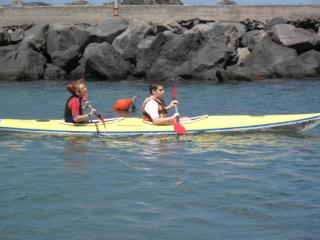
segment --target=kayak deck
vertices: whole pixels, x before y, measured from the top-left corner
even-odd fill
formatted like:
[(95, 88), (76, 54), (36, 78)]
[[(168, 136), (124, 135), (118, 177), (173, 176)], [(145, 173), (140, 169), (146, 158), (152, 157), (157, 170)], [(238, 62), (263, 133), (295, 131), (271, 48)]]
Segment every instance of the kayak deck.
[[(60, 120), (33, 120), (3, 119), (0, 120), (0, 131), (32, 132), (58, 134), (91, 134), (114, 135), (128, 135), (151, 134), (176, 134), (172, 125), (158, 126), (152, 124), (144, 123), (141, 118), (114, 118), (110, 119), (106, 119), (106, 128), (97, 121), (90, 124), (72, 124), (66, 123)], [(188, 133), (213, 132), (235, 132), (242, 131), (267, 130), (277, 128), (291, 128), (300, 131), (314, 127), (320, 123), (320, 113), (313, 113), (311, 114), (270, 115), (258, 116), (243, 115), (227, 116), (211, 116), (205, 115), (192, 118), (189, 122), (183, 123)]]

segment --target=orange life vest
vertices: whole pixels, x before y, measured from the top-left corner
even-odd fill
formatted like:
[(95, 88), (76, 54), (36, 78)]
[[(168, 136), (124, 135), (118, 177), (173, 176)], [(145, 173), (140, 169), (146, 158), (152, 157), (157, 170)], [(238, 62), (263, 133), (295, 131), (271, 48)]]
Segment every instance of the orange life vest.
[(150, 115), (145, 111), (145, 107), (147, 103), (148, 102), (152, 100), (156, 101), (158, 105), (158, 109), (159, 117), (162, 118), (166, 118), (167, 116), (167, 111), (165, 107), (165, 104), (163, 100), (156, 99), (151, 97), (147, 97), (149, 98), (146, 98), (142, 105), (143, 120), (144, 119), (146, 121), (153, 122), (153, 121)]

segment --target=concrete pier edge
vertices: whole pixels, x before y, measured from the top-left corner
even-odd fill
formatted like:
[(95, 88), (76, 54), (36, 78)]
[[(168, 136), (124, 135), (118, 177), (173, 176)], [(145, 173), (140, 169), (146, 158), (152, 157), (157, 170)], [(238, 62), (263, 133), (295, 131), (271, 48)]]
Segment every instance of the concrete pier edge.
[[(281, 17), (290, 20), (296, 20), (308, 18), (320, 18), (320, 4), (318, 5), (256, 5), (242, 6), (244, 5), (228, 6), (187, 6), (165, 5), (119, 5), (119, 13), (120, 17), (124, 17), (130, 19), (137, 19), (149, 22), (157, 23), (172, 20), (185, 20), (198, 18), (203, 20), (226, 21), (233, 21), (238, 22), (248, 19), (252, 19), (264, 22), (276, 17)], [(83, 23), (96, 24), (104, 19), (112, 16), (113, 5), (98, 5), (74, 6), (35, 6), (29, 7), (25, 6), (21, 7), (0, 7), (0, 27), (29, 24), (46, 24), (59, 22), (68, 24), (79, 23)]]

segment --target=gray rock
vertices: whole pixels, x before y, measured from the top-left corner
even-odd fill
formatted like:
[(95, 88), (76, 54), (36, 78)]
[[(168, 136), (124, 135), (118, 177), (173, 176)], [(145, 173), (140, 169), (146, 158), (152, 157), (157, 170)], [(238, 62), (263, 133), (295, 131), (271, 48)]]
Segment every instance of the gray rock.
[(70, 25), (57, 23), (49, 26), (47, 42), (47, 53), (51, 56), (51, 60), (54, 65), (58, 66), (68, 72), (72, 71), (76, 66), (78, 61), (81, 57), (88, 40), (89, 32), (82, 28), (75, 25)]
[(86, 59), (86, 74), (87, 78), (99, 79), (112, 80), (126, 79), (132, 71), (130, 64), (124, 60), (122, 58), (119, 53), (114, 50), (113, 46), (105, 42), (103, 43), (92, 43), (86, 47), (83, 57)]
[(77, 67), (73, 70), (70, 72), (69, 76), (72, 80), (73, 79), (85, 78), (86, 74), (86, 62), (87, 62), (85, 58), (81, 58), (78, 63)]
[(265, 29), (265, 24), (262, 22), (255, 20), (246, 19), (246, 20), (239, 22), (242, 23), (245, 27), (247, 32), (253, 31), (256, 30), (260, 30)]
[(243, 36), (246, 32), (246, 30), (243, 24), (239, 23), (229, 22), (218, 22), (213, 24), (213, 28), (211, 32), (210, 30), (209, 37), (209, 38), (212, 42), (223, 37), (222, 36), (226, 39), (226, 46), (233, 49), (237, 47), (236, 41)]
[(0, 46), (5, 46), (9, 44), (10, 42), (10, 38), (8, 33), (5, 29), (1, 28), (0, 29)]
[(241, 24), (225, 22), (219, 23), (198, 24), (190, 30), (185, 31), (183, 34), (179, 34), (167, 35), (167, 40), (163, 46), (158, 58), (153, 63), (151, 68), (147, 73), (147, 77), (151, 79), (167, 80), (185, 78), (183, 79), (194, 78), (212, 80), (217, 80), (216, 75), (216, 71), (236, 63), (235, 57), (240, 37), (245, 33), (245, 27)]
[(5, 29), (1, 28), (0, 31), (0, 46), (5, 46), (11, 44), (15, 44), (22, 41), (24, 36), (24, 31), (22, 28), (12, 29)]
[(122, 55), (125, 59), (135, 61), (134, 59), (135, 59), (137, 51), (137, 47), (142, 40), (143, 39), (151, 32), (151, 26), (141, 21), (132, 21), (126, 31), (124, 32), (115, 39), (112, 45), (113, 45), (114, 49)]
[(3, 47), (0, 47), (0, 80), (18, 80), (22, 81), (42, 79), (43, 75), (44, 65), (46, 62), (46, 58), (40, 53), (35, 51), (30, 47), (22, 42), (16, 45), (11, 45)]
[(280, 24), (285, 24), (289, 21), (287, 19), (280, 17), (275, 17), (277, 18), (273, 18), (269, 21), (271, 22), (267, 22), (272, 26), (274, 26)]
[[(206, 69), (211, 67), (220, 68), (226, 68), (227, 66), (235, 64), (237, 60), (236, 58), (237, 52), (236, 50), (239, 46), (239, 40), (245, 33), (245, 28), (243, 24), (236, 23), (222, 22), (217, 23), (199, 24), (193, 28), (190, 32), (195, 31), (200, 32), (204, 40), (204, 49), (199, 52), (200, 56), (195, 58), (197, 59), (193, 62), (201, 62), (204, 54), (214, 56), (210, 56), (210, 60), (212, 61), (210, 65), (205, 64)], [(203, 59), (207, 59), (205, 56)], [(207, 60), (204, 61), (208, 62)]]
[(191, 57), (189, 63), (190, 61), (189, 71), (196, 72), (200, 72), (214, 67), (223, 68), (230, 57), (233, 56), (234, 52), (224, 48), (220, 48), (214, 47), (210, 45), (205, 45), (205, 46), (195, 53), (192, 58)]
[(58, 66), (68, 72), (72, 71), (76, 66), (78, 61), (82, 56), (82, 51), (79, 45), (74, 45), (63, 51), (56, 51), (51, 54), (51, 60), (53, 64)]
[(13, 43), (17, 43), (21, 41), (22, 41), (23, 37), (24, 37), (24, 33), (23, 29), (20, 28), (14, 31), (12, 30), (10, 30), (8, 32), (11, 45)]
[(161, 23), (157, 23), (152, 26), (152, 31), (156, 34), (161, 33), (159, 32), (170, 31), (173, 33), (175, 33), (179, 34), (183, 33), (186, 29), (181, 26), (178, 22), (172, 20), (168, 20)]
[(255, 31), (246, 32), (241, 39), (241, 45), (244, 47), (248, 47), (249, 50), (255, 49), (254, 48), (258, 42), (264, 38), (268, 34), (266, 31), (262, 30), (253, 30)]
[(275, 37), (275, 40), (279, 42), (284, 46), (296, 49), (299, 53), (301, 53), (313, 48), (316, 44), (317, 42), (317, 38), (316, 33), (312, 30), (311, 29), (307, 30), (301, 28), (297, 28), (291, 25), (287, 24), (280, 24), (273, 27), (272, 26), (272, 31)]
[(203, 21), (198, 18), (195, 19), (183, 20), (178, 23), (182, 26), (181, 27), (185, 28), (189, 30), (193, 28), (195, 26), (201, 23), (203, 23)]
[(265, 30), (271, 30), (273, 26), (280, 24), (287, 24), (288, 22), (288, 20), (281, 17), (278, 17), (274, 18), (266, 22), (265, 26)]
[(47, 40), (47, 34), (46, 36), (49, 26), (50, 25), (44, 24), (38, 24), (40, 25), (36, 25), (26, 31), (25, 32), (24, 43), (29, 45), (30, 47), (36, 51), (41, 52), (44, 54), (46, 54), (46, 49), (47, 43), (46, 38)]
[(154, 61), (158, 58), (161, 51), (161, 49), (167, 38), (163, 33), (160, 33), (156, 35), (158, 36), (150, 36), (144, 39), (140, 42), (138, 46), (137, 56), (136, 73), (134, 74), (141, 76), (145, 76), (151, 67)]
[(292, 58), (287, 61), (278, 64), (274, 66), (273, 67), (276, 77), (285, 78), (289, 78), (312, 77), (319, 77), (320, 73), (320, 52), (314, 50), (310, 50), (310, 51), (304, 53), (294, 58)]
[(223, 80), (257, 80), (271, 78), (275, 74), (272, 67), (293, 58), (297, 57), (297, 54), (295, 50), (281, 46), (273, 42), (269, 37), (265, 37), (264, 39), (260, 41), (252, 51), (243, 61), (241, 66), (236, 65), (227, 68), (227, 71), (222, 71)]
[(319, 51), (320, 51), (320, 26), (318, 30), (317, 39), (316, 48), (315, 49)]
[(96, 42), (100, 43), (103, 42), (107, 42), (111, 44), (113, 43), (114, 39), (124, 32), (128, 27), (130, 22), (126, 19), (122, 18), (109, 18), (99, 23), (96, 27), (92, 27), (87, 29), (90, 33), (89, 37), (89, 41), (92, 42)]
[(264, 39), (260, 41), (252, 51), (251, 53), (243, 62), (244, 65), (249, 67), (252, 66), (257, 66), (266, 67), (273, 66), (279, 63), (286, 61), (286, 60), (297, 56), (296, 50), (285, 47), (284, 47), (273, 42), (269, 37), (265, 37)]
[(187, 77), (191, 77), (189, 66), (189, 61), (192, 56), (202, 47), (202, 37), (200, 33), (186, 33), (178, 35), (174, 34), (170, 36), (163, 46), (158, 58), (156, 59), (147, 73), (147, 78), (150, 79), (165, 80), (180, 79), (182, 76)]
[(187, 32), (188, 33), (197, 32), (201, 33), (203, 37), (210, 45), (219, 47), (228, 48), (234, 50), (238, 47), (239, 43), (239, 40), (246, 32), (244, 25), (240, 23), (226, 22), (214, 22), (216, 23), (199, 24)]
[(67, 74), (64, 70), (57, 66), (50, 64), (47, 63), (46, 66), (44, 73), (44, 77), (42, 77), (46, 80), (62, 80), (66, 79), (67, 75)]

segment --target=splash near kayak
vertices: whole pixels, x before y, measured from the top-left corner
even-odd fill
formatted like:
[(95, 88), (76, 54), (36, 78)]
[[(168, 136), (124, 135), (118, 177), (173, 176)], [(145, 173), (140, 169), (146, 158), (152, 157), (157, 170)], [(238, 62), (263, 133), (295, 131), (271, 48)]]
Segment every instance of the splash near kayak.
[[(9, 119), (0, 119), (0, 131), (27, 132), (53, 134), (67, 134), (92, 135), (96, 134), (107, 135), (122, 135), (126, 136), (133, 135), (171, 135), (176, 133), (171, 125), (165, 125), (159, 126), (144, 122), (141, 118), (113, 118), (109, 119), (105, 119), (106, 128), (97, 120), (87, 124), (80, 124), (66, 123), (62, 120), (31, 120)], [(189, 134), (204, 133), (211, 133), (255, 131), (286, 130), (295, 131), (304, 131), (316, 127), (320, 122), (320, 113), (314, 113), (310, 114), (275, 115), (254, 116), (246, 115), (224, 116), (210, 116), (206, 115), (181, 119), (181, 123), (185, 128)]]
[(136, 96), (129, 98), (118, 99), (114, 105), (113, 108), (114, 111), (129, 111), (131, 106), (132, 111), (135, 111), (136, 109), (135, 103), (136, 101)]

